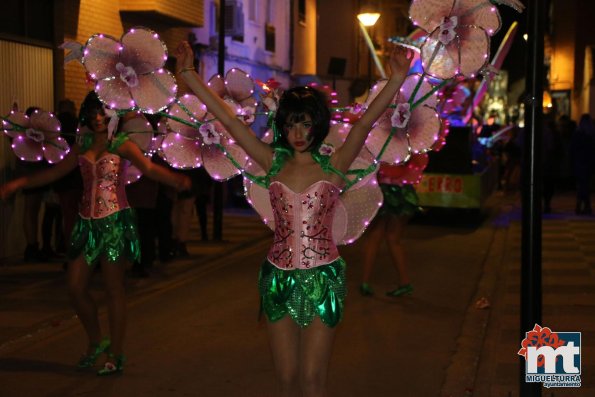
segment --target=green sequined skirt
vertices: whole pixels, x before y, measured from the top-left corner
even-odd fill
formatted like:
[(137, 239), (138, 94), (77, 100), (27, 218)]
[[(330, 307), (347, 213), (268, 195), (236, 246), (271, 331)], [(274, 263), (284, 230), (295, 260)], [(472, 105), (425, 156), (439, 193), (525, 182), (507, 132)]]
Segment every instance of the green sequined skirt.
[(412, 185), (402, 185), (404, 186), (385, 184), (379, 184), (384, 197), (383, 204), (379, 211), (378, 215), (388, 215), (390, 214), (398, 216), (412, 216), (420, 210), (418, 197), (414, 188)]
[(138, 236), (135, 211), (131, 208), (127, 208), (117, 212), (104, 218), (94, 219), (89, 219), (79, 218), (73, 230), (70, 247), (68, 255), (70, 259), (74, 259), (83, 254), (87, 264), (91, 265), (96, 263), (103, 254), (109, 262), (116, 262), (123, 256), (130, 262), (140, 261), (140, 244)]
[(315, 316), (319, 316), (322, 322), (330, 327), (336, 326), (342, 318), (346, 289), (345, 262), (342, 258), (338, 259), (326, 265), (319, 266), (311, 269), (283, 270), (276, 267), (266, 260), (261, 267), (259, 275), (259, 290), (261, 298), (261, 309), (271, 322), (278, 321), (288, 314), (301, 327), (306, 327), (312, 322)]

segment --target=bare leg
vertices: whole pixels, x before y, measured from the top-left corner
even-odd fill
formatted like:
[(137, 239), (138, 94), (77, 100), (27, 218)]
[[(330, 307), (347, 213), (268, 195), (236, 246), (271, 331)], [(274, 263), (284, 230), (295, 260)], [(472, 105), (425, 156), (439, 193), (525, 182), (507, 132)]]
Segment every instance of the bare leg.
[(366, 233), (364, 257), (363, 273), (362, 282), (364, 283), (368, 283), (371, 276), (374, 263), (376, 259), (377, 253), (383, 238), (382, 234), (385, 229), (386, 221), (384, 217), (376, 217), (369, 227)]
[(126, 327), (126, 304), (125, 297), (124, 274), (125, 269), (128, 264), (126, 260), (121, 259), (116, 263), (112, 263), (102, 259), (101, 267), (104, 279), (106, 291), (109, 317), (111, 344), (110, 351), (116, 356), (123, 354), (123, 343)]
[(300, 367), (302, 391), (304, 397), (322, 397), (327, 395), (326, 387), (328, 370), (335, 334), (335, 328), (327, 327), (317, 316), (312, 323), (306, 328), (301, 331), (301, 344), (300, 355), (301, 369)]
[(276, 396), (285, 397), (296, 397), (300, 396), (299, 383), (299, 353), (300, 341), (299, 343), (300, 331), (299, 327), (289, 316), (285, 316), (284, 318), (276, 322), (269, 322), (267, 326), (269, 338), (269, 343), (272, 353), (275, 369), (278, 387)]
[(410, 283), (404, 248), (401, 242), (404, 229), (409, 220), (409, 217), (404, 217), (390, 216), (388, 221), (386, 224), (385, 233), (394, 266), (397, 271), (400, 285), (406, 285)]
[(100, 341), (101, 337), (101, 332), (97, 312), (97, 307), (89, 292), (89, 284), (93, 271), (94, 266), (89, 266), (81, 255), (69, 264), (68, 269), (68, 289), (71, 302), (80, 320), (87, 335), (89, 344), (88, 353), (92, 353), (94, 349), (93, 345), (97, 345)]

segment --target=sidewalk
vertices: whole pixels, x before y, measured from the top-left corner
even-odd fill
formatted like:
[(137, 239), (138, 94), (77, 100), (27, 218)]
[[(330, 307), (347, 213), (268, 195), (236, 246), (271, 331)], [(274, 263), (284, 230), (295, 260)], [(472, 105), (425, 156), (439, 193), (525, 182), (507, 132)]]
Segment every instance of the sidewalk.
[[(444, 389), (444, 396), (514, 397), (519, 395), (519, 383), (520, 375), (518, 350), (521, 342), (520, 334), (521, 222), (520, 197), (504, 197), (504, 204), (495, 225), (503, 227), (495, 246), (501, 244), (502, 252), (495, 252), (491, 261), (486, 265), (476, 298), (486, 295), (492, 306), (482, 312), (470, 307), (454, 361), (459, 358), (457, 367), (466, 366), (477, 367), (467, 371), (474, 376), (473, 386), (466, 387), (466, 394), (462, 394), (460, 379), (447, 378)], [(565, 192), (555, 196), (552, 204), (553, 212), (542, 217), (542, 327), (548, 327), (554, 332), (581, 332), (582, 387), (578, 388), (560, 388), (542, 389), (543, 397), (584, 396), (595, 396), (595, 346), (592, 342), (595, 338), (595, 217), (574, 215), (575, 192)], [(469, 339), (479, 343), (469, 348)], [(453, 391), (452, 385), (459, 385), (458, 391)]]

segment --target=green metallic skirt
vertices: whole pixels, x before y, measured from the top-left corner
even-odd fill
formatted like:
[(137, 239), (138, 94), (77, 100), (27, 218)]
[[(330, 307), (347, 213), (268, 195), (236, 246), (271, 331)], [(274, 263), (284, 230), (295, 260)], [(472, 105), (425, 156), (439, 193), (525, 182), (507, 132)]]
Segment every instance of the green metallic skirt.
[(261, 298), (261, 309), (266, 315), (269, 321), (274, 322), (280, 320), (287, 314), (301, 327), (307, 327), (313, 320), (315, 316), (319, 316), (322, 322), (331, 328), (336, 326), (341, 320), (343, 313), (344, 301), (346, 294), (346, 265), (342, 257), (328, 264), (309, 269), (283, 270), (276, 267), (267, 260), (262, 264), (259, 275), (259, 290)]
[(116, 262), (123, 256), (130, 262), (140, 261), (140, 244), (137, 229), (136, 216), (133, 208), (128, 208), (117, 212), (104, 218), (94, 219), (86, 219), (79, 217), (72, 233), (70, 248), (68, 253), (69, 259), (74, 259), (83, 254), (86, 262), (89, 266), (95, 264), (103, 254), (109, 262)]
[(401, 186), (381, 183), (380, 185), (384, 198), (383, 204), (379, 211), (378, 215), (395, 215), (400, 217), (403, 216), (411, 216), (420, 211), (419, 202), (415, 189), (412, 185), (405, 185)]

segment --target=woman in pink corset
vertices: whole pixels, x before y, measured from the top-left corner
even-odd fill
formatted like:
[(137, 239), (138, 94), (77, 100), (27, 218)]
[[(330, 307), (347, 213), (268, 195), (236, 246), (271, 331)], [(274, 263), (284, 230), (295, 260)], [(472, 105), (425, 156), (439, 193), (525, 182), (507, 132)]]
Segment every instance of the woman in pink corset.
[(329, 131), (330, 115), (325, 96), (311, 87), (296, 87), (285, 92), (280, 100), (273, 127), (276, 137), (272, 145), (262, 142), (203, 81), (193, 68), (194, 55), (188, 43), (184, 42), (177, 49), (178, 74), (204, 103), (254, 162), (268, 172), (266, 178), (276, 226), (273, 244), (259, 273), (259, 288), (263, 310), (267, 317), (269, 338), (278, 384), (278, 396), (326, 396), (327, 369), (331, 353), (336, 326), (342, 317), (345, 292), (345, 264), (333, 242), (331, 221), (344, 179), (344, 175), (360, 151), (373, 124), (387, 108), (403, 82), (408, 70), (412, 52), (401, 47), (395, 47), (390, 56), (391, 78), (352, 129), (343, 145), (332, 155), (320, 156), (319, 148)]
[[(125, 134), (115, 134), (114, 139), (108, 138), (108, 118), (95, 92), (90, 92), (82, 103), (79, 117), (82, 130), (87, 126), (88, 132), (81, 135), (81, 143), (74, 145), (66, 157), (54, 167), (35, 174), (16, 179), (0, 187), (0, 197), (4, 198), (21, 189), (46, 185), (64, 176), (78, 166), (83, 178), (84, 188), (79, 210), (79, 218), (73, 231), (69, 252), (70, 262), (68, 266), (68, 288), (71, 301), (87, 335), (89, 347), (77, 364), (77, 368), (91, 368), (104, 352), (107, 357), (97, 375), (109, 375), (122, 372), (124, 364), (123, 343), (126, 326), (126, 307), (124, 285), (124, 273), (126, 268), (140, 256), (140, 251), (135, 216), (127, 201), (125, 191), (125, 176), (128, 163), (132, 162), (143, 174), (181, 190), (190, 189), (190, 181), (187, 177), (172, 172), (151, 162)], [(110, 338), (102, 339), (96, 304), (89, 292), (89, 285), (95, 266), (100, 262), (105, 284), (109, 318)], [(137, 116), (132, 113), (124, 116), (124, 121)]]

